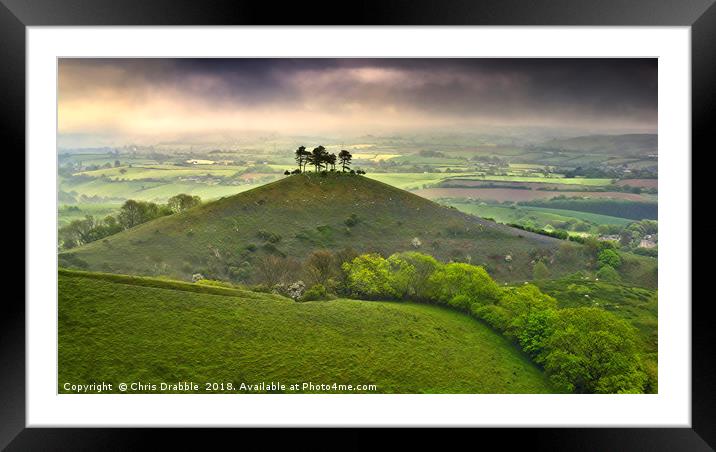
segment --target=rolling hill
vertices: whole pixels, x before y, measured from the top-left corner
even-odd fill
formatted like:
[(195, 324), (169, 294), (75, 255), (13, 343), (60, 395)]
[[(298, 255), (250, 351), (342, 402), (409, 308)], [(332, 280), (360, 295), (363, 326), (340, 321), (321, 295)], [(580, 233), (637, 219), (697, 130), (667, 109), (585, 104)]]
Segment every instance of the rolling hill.
[[(200, 384), (202, 393), (206, 382), (222, 383), (214, 392), (247, 392), (229, 390), (227, 385), (256, 384), (264, 382), (334, 384), (373, 384), (377, 388), (363, 392), (394, 393), (548, 393), (553, 391), (542, 372), (507, 340), (483, 324), (462, 313), (432, 305), (397, 302), (371, 302), (339, 299), (331, 301), (297, 303), (276, 295), (152, 278), (61, 270), (59, 274), (58, 333), (59, 393), (73, 392), (62, 383), (85, 384), (100, 381), (112, 384), (115, 393), (119, 383), (141, 382), (145, 384), (192, 382)], [(297, 392), (330, 392), (308, 388)], [(146, 389), (128, 392), (153, 392)]]
[(655, 134), (627, 134), (623, 135), (594, 135), (552, 140), (545, 142), (537, 147), (548, 149), (556, 149), (564, 151), (584, 152), (594, 154), (604, 154), (624, 156), (639, 156), (656, 155), (658, 152), (658, 136)]
[[(160, 218), (99, 241), (59, 254), (61, 266), (116, 273), (169, 276), (187, 280), (196, 272), (218, 279), (230, 279), (230, 269), (254, 264), (263, 256), (270, 254), (303, 260), (311, 251), (319, 249), (341, 250), (348, 247), (358, 252), (379, 252), (384, 254), (413, 249), (431, 254), (442, 260), (461, 260), (485, 265), (494, 277), (507, 281), (530, 278), (534, 256), (554, 253), (560, 245), (559, 240), (487, 221), (438, 204), (400, 189), (364, 177), (339, 173), (324, 176), (311, 173), (291, 176), (239, 194), (208, 203), (182, 213)], [(564, 264), (555, 261), (553, 271), (559, 274), (582, 268), (583, 262)]]

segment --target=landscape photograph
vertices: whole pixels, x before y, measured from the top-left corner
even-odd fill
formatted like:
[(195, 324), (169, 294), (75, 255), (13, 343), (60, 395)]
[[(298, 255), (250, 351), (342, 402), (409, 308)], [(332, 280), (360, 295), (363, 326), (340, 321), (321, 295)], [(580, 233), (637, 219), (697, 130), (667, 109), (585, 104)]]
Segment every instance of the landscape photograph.
[(172, 394), (320, 393), (401, 394), (658, 394), (658, 66), (656, 58), (59, 58), (58, 63), (57, 185), (58, 347), (57, 393)]

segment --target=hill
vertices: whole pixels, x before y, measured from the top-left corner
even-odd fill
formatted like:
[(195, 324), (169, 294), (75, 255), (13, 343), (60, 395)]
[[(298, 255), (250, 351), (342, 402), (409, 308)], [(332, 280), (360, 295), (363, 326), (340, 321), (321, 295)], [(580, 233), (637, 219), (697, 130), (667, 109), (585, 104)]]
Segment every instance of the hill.
[(58, 331), (59, 393), (67, 392), (62, 383), (87, 384), (98, 381), (112, 383), (115, 389), (120, 382), (141, 382), (145, 384), (173, 383), (182, 381), (199, 383), (203, 392), (205, 382), (240, 384), (311, 382), (321, 384), (375, 384), (377, 393), (545, 393), (553, 392), (541, 371), (505, 339), (481, 323), (462, 313), (431, 305), (396, 302), (370, 302), (340, 299), (331, 301), (297, 303), (280, 296), (152, 278), (70, 271), (61, 269), (59, 273)]
[(586, 258), (581, 257), (566, 262), (554, 257), (562, 241), (477, 218), (369, 178), (341, 173), (322, 175), (309, 173), (290, 176), (269, 184), (143, 224), (100, 241), (60, 254), (59, 258), (61, 266), (116, 273), (169, 276), (186, 280), (198, 272), (209, 278), (250, 282), (266, 255), (302, 261), (314, 250), (325, 249), (336, 251), (351, 248), (357, 252), (379, 252), (386, 255), (399, 251), (417, 249), (444, 261), (457, 260), (484, 265), (494, 277), (506, 281), (530, 279), (534, 258), (551, 258), (550, 269), (555, 276), (585, 268)]
[(656, 155), (658, 152), (658, 136), (655, 134), (627, 134), (623, 135), (596, 135), (584, 136), (562, 139), (556, 139), (548, 141), (537, 147), (565, 151), (570, 151), (625, 156), (641, 156)]

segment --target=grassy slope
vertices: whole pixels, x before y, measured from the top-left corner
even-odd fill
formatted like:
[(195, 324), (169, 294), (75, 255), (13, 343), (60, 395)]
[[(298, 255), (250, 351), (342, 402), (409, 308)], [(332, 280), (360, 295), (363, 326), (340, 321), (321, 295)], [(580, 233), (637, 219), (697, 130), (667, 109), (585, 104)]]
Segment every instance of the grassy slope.
[[(473, 264), (486, 264), (494, 277), (506, 281), (530, 278), (532, 266), (530, 253), (537, 249), (555, 250), (561, 242), (551, 238), (518, 230), (483, 220), (437, 204), (410, 193), (364, 177), (344, 175), (330, 175), (326, 177), (311, 174), (288, 177), (243, 193), (212, 202), (178, 215), (161, 218), (103, 240), (88, 245), (60, 256), (62, 265), (84, 265), (86, 269), (132, 274), (165, 275), (186, 280), (193, 273), (209, 267), (232, 265), (237, 266), (264, 253), (258, 231), (264, 230), (281, 235), (282, 240), (274, 245), (287, 256), (303, 259), (314, 249), (341, 249), (349, 246), (360, 252), (378, 251), (387, 254), (413, 248), (410, 241), (417, 236), (422, 242), (421, 250), (443, 260), (469, 258)], [(555, 276), (583, 268), (584, 261), (564, 263), (556, 261), (551, 270)], [(344, 222), (352, 214), (358, 215), (359, 223), (349, 229)], [(247, 245), (256, 245), (260, 249), (253, 254), (246, 251)], [(505, 262), (504, 257), (507, 253), (513, 256), (512, 263)]]
[(376, 384), (379, 393), (543, 393), (552, 391), (540, 370), (503, 338), (484, 325), (463, 314), (435, 306), (392, 302), (366, 302), (350, 300), (298, 303), (278, 296), (171, 281), (61, 270), (59, 276), (59, 392), (64, 382), (87, 383), (102, 381), (113, 383), (138, 381), (152, 383), (185, 381), (246, 383), (311, 381), (315, 383)]

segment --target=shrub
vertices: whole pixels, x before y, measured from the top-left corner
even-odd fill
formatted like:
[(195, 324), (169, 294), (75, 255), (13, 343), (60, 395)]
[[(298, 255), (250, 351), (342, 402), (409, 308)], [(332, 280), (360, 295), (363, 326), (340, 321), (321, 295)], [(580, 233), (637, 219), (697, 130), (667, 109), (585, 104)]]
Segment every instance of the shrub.
[(432, 299), (442, 303), (446, 303), (458, 295), (464, 295), (470, 298), (471, 303), (479, 303), (484, 304), (498, 301), (501, 289), (482, 267), (461, 263), (450, 263), (441, 266), (430, 276), (429, 281)]
[(349, 218), (347, 218), (344, 222), (346, 226), (351, 227), (356, 226), (360, 221), (357, 216), (356, 214), (351, 214)]
[(281, 236), (278, 234), (265, 230), (262, 229), (257, 232), (257, 236), (264, 241), (270, 243), (277, 243), (281, 240)]
[(470, 311), (472, 304), (472, 300), (467, 295), (462, 294), (458, 295), (449, 300), (448, 305), (455, 308), (466, 311)]
[(637, 338), (634, 328), (613, 314), (597, 308), (567, 308), (559, 310), (551, 335), (546, 341), (541, 360), (550, 379), (561, 389), (568, 392), (587, 393), (642, 393), (647, 382), (647, 376), (643, 369), (637, 347)]
[(311, 253), (306, 260), (304, 264), (304, 270), (310, 283), (326, 285), (328, 280), (336, 275), (336, 267), (333, 254), (329, 251), (325, 250), (318, 250)]
[(541, 280), (549, 278), (550, 274), (549, 270), (543, 261), (539, 261), (534, 264), (533, 269), (533, 279), (537, 280)]
[(614, 268), (609, 265), (604, 265), (596, 272), (596, 277), (600, 280), (608, 282), (620, 282), (621, 278), (618, 272)]
[(301, 299), (303, 301), (309, 301), (328, 300), (328, 294), (326, 288), (320, 284), (316, 284), (306, 291)]
[(616, 269), (620, 266), (622, 262), (620, 257), (617, 252), (611, 249), (604, 249), (599, 252), (597, 259), (600, 267), (607, 265), (611, 267)]
[(248, 262), (245, 261), (237, 266), (229, 266), (228, 272), (231, 279), (238, 281), (247, 281), (250, 277), (252, 273), (253, 269), (252, 265)]
[(303, 295), (305, 291), (305, 285), (303, 281), (298, 281), (293, 283), (287, 287), (286, 291), (287, 295), (295, 301), (299, 300)]
[(393, 277), (393, 286), (396, 292), (402, 293), (406, 297), (419, 300), (424, 300), (430, 298), (430, 284), (429, 280), (432, 275), (439, 266), (439, 262), (431, 256), (417, 252), (404, 252), (391, 255), (388, 260)]
[(352, 293), (367, 298), (382, 298), (380, 297), (394, 298), (397, 296), (391, 283), (391, 279), (390, 263), (378, 254), (366, 254), (357, 257), (351, 262), (347, 262), (343, 264), (343, 269), (347, 274), (349, 287)]

